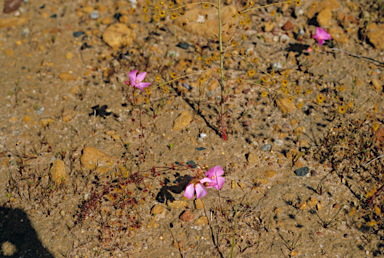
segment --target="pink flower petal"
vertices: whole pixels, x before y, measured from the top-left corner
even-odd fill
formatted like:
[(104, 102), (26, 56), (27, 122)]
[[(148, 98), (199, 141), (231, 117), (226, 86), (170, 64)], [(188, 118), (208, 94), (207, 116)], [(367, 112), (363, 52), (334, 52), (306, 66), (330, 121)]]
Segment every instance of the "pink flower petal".
[(139, 89), (145, 93), (144, 88), (148, 87), (151, 83), (137, 83), (135, 87)]
[(198, 199), (206, 195), (207, 194), (207, 190), (200, 184), (197, 184), (195, 188), (196, 192), (196, 195), (197, 199)]
[(189, 199), (192, 199), (194, 197), (195, 187), (194, 189), (194, 184), (189, 184), (189, 186), (188, 184), (185, 190), (184, 195), (184, 196)]
[(125, 84), (129, 84), (131, 82), (127, 81), (124, 81)]
[(220, 190), (225, 182), (225, 178), (223, 177), (217, 177), (216, 179), (217, 183), (214, 187), (218, 190)]
[(146, 76), (147, 73), (145, 72), (141, 72), (143, 73), (138, 74), (136, 78), (136, 80), (139, 80), (137, 81), (142, 82)]
[(138, 70), (135, 70), (130, 72), (129, 73), (128, 75), (131, 83), (132, 88), (133, 87), (135, 86), (136, 77), (136, 73), (137, 75)]
[(224, 174), (224, 173), (223, 169), (219, 166), (216, 166), (212, 168), (205, 173), (206, 176), (210, 178), (217, 176), (220, 176)]
[[(212, 187), (217, 185), (217, 183), (213, 180), (207, 177), (202, 179), (201, 178), (200, 183), (202, 183), (205, 187), (206, 188), (212, 188)], [(206, 186), (207, 185), (203, 184), (207, 182), (207, 183), (210, 185)]]

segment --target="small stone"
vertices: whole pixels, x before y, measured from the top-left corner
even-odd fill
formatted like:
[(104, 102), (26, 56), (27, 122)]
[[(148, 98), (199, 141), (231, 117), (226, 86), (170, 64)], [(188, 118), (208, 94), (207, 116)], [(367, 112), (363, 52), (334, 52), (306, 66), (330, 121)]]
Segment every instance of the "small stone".
[(298, 136), (304, 133), (305, 131), (305, 127), (299, 127), (297, 128), (293, 131), (296, 136)]
[(168, 200), (167, 203), (168, 206), (174, 209), (180, 209), (184, 208), (188, 206), (188, 203), (185, 201), (180, 201), (176, 200), (172, 202)]
[(75, 79), (73, 75), (72, 74), (68, 72), (63, 72), (65, 73), (60, 73), (59, 76), (60, 79), (64, 81), (73, 81)]
[(195, 205), (196, 209), (202, 209), (204, 206), (204, 202), (200, 199), (196, 199), (195, 201)]
[(88, 146), (87, 146), (83, 149), (83, 153), (80, 159), (81, 163), (81, 164), (85, 169), (90, 170), (97, 169), (95, 170), (101, 174), (102, 174), (108, 171), (112, 168), (113, 160), (112, 158), (95, 148)]
[(301, 168), (300, 168), (294, 171), (294, 173), (298, 176), (302, 176), (302, 177), (308, 174), (309, 172), (309, 168), (307, 167), (303, 167)]
[(275, 171), (268, 171), (264, 173), (264, 176), (268, 178), (270, 178), (276, 175), (277, 172)]
[(187, 210), (185, 211), (181, 214), (180, 219), (181, 220), (184, 222), (188, 223), (189, 222), (194, 218), (194, 216), (193, 212), (189, 211), (191, 210)]
[(254, 183), (259, 185), (260, 184), (268, 184), (269, 182), (269, 180), (265, 178), (261, 178), (257, 177), (258, 178), (254, 179)]
[(364, 85), (363, 81), (359, 78), (357, 78), (355, 82), (355, 85), (358, 87), (360, 87)]
[(40, 107), (36, 112), (37, 115), (41, 115), (44, 111), (45, 110), (44, 107)]
[(307, 206), (306, 202), (301, 202), (303, 203), (299, 203), (297, 206), (299, 209), (304, 210), (308, 207)]
[(264, 27), (264, 31), (267, 32), (268, 32), (272, 31), (275, 25), (273, 24), (275, 23), (270, 22), (266, 22)]
[(165, 209), (162, 205), (158, 204), (157, 204), (152, 208), (151, 213), (153, 215), (162, 214), (165, 210)]
[(192, 119), (192, 115), (189, 114), (189, 111), (183, 111), (179, 116), (174, 122), (173, 129), (173, 131), (178, 131), (183, 129), (189, 125)]
[(69, 59), (73, 58), (73, 54), (71, 52), (67, 52), (66, 55), (66, 59)]
[(85, 34), (85, 32), (81, 31), (76, 31), (78, 32), (73, 32), (73, 35), (76, 39), (77, 38)]
[(110, 17), (106, 17), (102, 20), (102, 24), (107, 25), (108, 25), (112, 23), (112, 18)]
[(325, 9), (318, 13), (317, 20), (318, 24), (322, 27), (327, 26), (329, 22), (332, 17), (332, 11), (329, 9)]
[(289, 101), (289, 98), (284, 97), (276, 100), (276, 103), (280, 110), (283, 114), (284, 115), (286, 115), (291, 112), (295, 110), (296, 110), (296, 105), (295, 107), (294, 103)]
[(87, 4), (87, 6), (86, 4), (82, 10), (83, 12), (87, 14), (91, 14), (94, 10), (94, 8), (90, 5)]
[(94, 19), (94, 20), (99, 18), (99, 13), (96, 9), (95, 11), (91, 12), (89, 16), (91, 18), (89, 19)]
[(62, 120), (64, 123), (68, 123), (69, 122), (74, 118), (75, 114), (74, 112), (70, 112), (65, 114), (64, 113)]
[(39, 120), (38, 124), (43, 127), (47, 127), (48, 126), (54, 122), (54, 119), (50, 118), (43, 118)]
[(208, 225), (209, 221), (207, 217), (205, 216), (201, 216), (201, 217), (197, 219), (194, 223), (195, 225), (199, 226), (203, 226)]
[(272, 147), (272, 145), (270, 144), (265, 144), (261, 146), (261, 150), (264, 151), (269, 151)]
[(187, 50), (191, 45), (185, 42), (179, 42), (176, 46), (185, 50)]
[(377, 91), (375, 92), (381, 93), (383, 91), (383, 87), (379, 79), (374, 78), (371, 82), (374, 87), (374, 89)]
[(321, 232), (317, 232), (315, 233), (319, 236), (322, 236), (324, 234)]
[(259, 159), (257, 154), (253, 153), (249, 153), (247, 157), (247, 160), (250, 166), (251, 165), (259, 164)]
[(311, 197), (312, 198), (308, 201), (308, 205), (311, 207), (315, 206), (317, 204), (317, 200), (315, 198)]
[[(119, 22), (122, 23), (128, 23), (129, 21), (129, 17), (127, 15), (123, 15), (119, 18)], [(134, 24), (130, 24), (130, 28), (132, 29), (136, 29), (134, 28), (138, 25)]]
[(331, 36), (331, 38), (337, 42), (338, 43), (346, 44), (348, 41), (348, 39), (346, 35), (345, 34), (343, 29), (339, 27), (333, 28), (334, 27), (330, 28), (329, 29), (328, 31)]
[(5, 0), (4, 2), (4, 6), (3, 13), (10, 13), (19, 9), (20, 5), (21, 7), (22, 0)]
[(8, 27), (19, 26), (24, 24), (28, 22), (28, 18), (26, 17), (12, 17), (10, 18), (0, 19), (0, 28), (4, 28)]
[(27, 123), (31, 121), (31, 117), (27, 115), (23, 117), (23, 122)]
[(344, 234), (343, 236), (344, 238), (348, 238), (348, 234)]
[(316, 176), (319, 174), (314, 170), (309, 171), (311, 172), (311, 176)]
[(22, 31), (22, 36), (25, 36), (29, 34), (30, 32), (29, 28), (24, 28)]
[(252, 122), (250, 121), (245, 121), (241, 124), (245, 127), (251, 127), (252, 126)]
[(9, 121), (12, 123), (16, 122), (18, 120), (17, 117), (11, 117)]
[(333, 205), (333, 208), (336, 209), (340, 209), (341, 207), (342, 206), (338, 203), (337, 203)]
[(276, 208), (275, 208), (274, 212), (277, 214), (281, 213), (281, 209), (282, 208), (278, 207)]
[(293, 119), (290, 121), (290, 125), (292, 126), (296, 126), (298, 123), (298, 119)]
[(50, 174), (51, 180), (55, 182), (57, 184), (64, 182), (67, 176), (67, 174), (65, 171), (65, 165), (63, 161), (59, 159), (56, 159), (52, 164), (52, 166), (50, 170)]
[(288, 31), (288, 30), (292, 30), (294, 26), (293, 26), (292, 22), (288, 20), (284, 25), (283, 28), (283, 30)]
[(4, 52), (6, 55), (11, 57), (14, 56), (14, 51), (11, 49), (5, 49)]
[(244, 89), (242, 92), (242, 93), (247, 94), (252, 90), (250, 89)]
[(104, 32), (102, 36), (104, 42), (114, 49), (117, 49), (121, 47), (130, 47), (133, 43), (134, 38), (135, 40), (136, 35), (134, 31), (128, 28), (125, 24), (120, 23), (116, 23), (114, 24), (109, 26)]
[(321, 209), (321, 204), (317, 203), (316, 206), (317, 210), (320, 211)]

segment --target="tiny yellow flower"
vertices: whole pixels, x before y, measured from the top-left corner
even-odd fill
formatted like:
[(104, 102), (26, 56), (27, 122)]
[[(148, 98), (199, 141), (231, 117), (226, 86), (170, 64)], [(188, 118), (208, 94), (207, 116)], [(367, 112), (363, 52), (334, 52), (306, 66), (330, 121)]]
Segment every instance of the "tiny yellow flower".
[(287, 90), (286, 89), (282, 84), (281, 89), (283, 91)]
[(373, 110), (376, 114), (378, 112), (378, 108), (376, 104), (373, 108)]
[(282, 82), (283, 87), (284, 86), (287, 86), (288, 82), (288, 80), (284, 79)]
[(276, 11), (274, 10), (271, 12), (271, 16), (274, 16), (276, 13)]
[(284, 95), (288, 95), (288, 91), (287, 88), (284, 92)]
[(254, 1), (250, 1), (248, 2), (249, 6), (253, 6), (254, 5)]
[(285, 77), (288, 78), (289, 76), (288, 71), (285, 72)]
[(239, 77), (237, 81), (238, 83), (242, 83), (242, 79)]
[(293, 97), (292, 96), (288, 98), (290, 103), (291, 102), (293, 101)]
[(315, 1), (312, 5), (312, 8), (315, 8), (316, 7), (316, 3)]
[(268, 78), (264, 76), (264, 77), (261, 78), (263, 82), (267, 82)]
[(255, 70), (249, 70), (248, 72), (248, 76), (251, 77), (255, 75)]
[(247, 18), (246, 21), (247, 24), (250, 24), (251, 23), (251, 19), (249, 18)]
[(211, 58), (207, 58), (206, 61), (206, 62), (207, 65), (211, 64), (212, 61)]
[(235, 41), (233, 41), (232, 44), (233, 47), (237, 46), (237, 42)]
[(355, 214), (356, 208), (357, 207), (353, 207), (350, 212), (349, 215), (352, 216), (353, 216), (354, 212)]
[(156, 77), (156, 82), (160, 82), (161, 78), (161, 76), (159, 75), (157, 76)]
[(307, 89), (306, 92), (306, 94), (310, 94), (312, 91), (309, 89)]
[(274, 69), (271, 73), (271, 76), (274, 77), (275, 76), (275, 72)]
[(203, 8), (205, 9), (209, 8), (209, 3), (203, 3)]
[(343, 106), (339, 106), (338, 109), (340, 114), (344, 114), (346, 112), (346, 108)]
[(168, 89), (164, 86), (163, 87), (163, 91), (164, 93), (168, 93)]
[(160, 5), (164, 5), (164, 1), (160, 1), (159, 5), (160, 3)]
[(242, 36), (243, 40), (246, 40), (247, 38), (247, 36), (243, 34)]
[(164, 17), (166, 14), (166, 10), (160, 10), (159, 13), (160, 17)]
[(299, 103), (301, 104), (298, 104), (298, 108), (301, 109), (303, 107), (303, 103)]
[(219, 68), (217, 68), (216, 72), (220, 74), (221, 73), (221, 69)]
[(176, 13), (172, 13), (171, 15), (171, 19), (176, 19), (178, 15)]
[(169, 74), (171, 75), (170, 76), (174, 79), (176, 78), (176, 74), (177, 73), (173, 72)]
[(376, 215), (380, 216), (381, 215), (381, 211), (379, 207), (377, 206), (375, 206), (375, 209), (374, 207)]
[(372, 127), (374, 131), (377, 131), (380, 126), (380, 124), (375, 122), (376, 123), (373, 123)]
[(147, 94), (150, 95), (151, 94), (151, 90), (148, 88), (146, 88), (144, 89)]
[(170, 1), (168, 5), (169, 8), (173, 8), (174, 4), (173, 1)]
[(143, 100), (147, 103), (149, 103), (149, 101), (147, 97), (144, 97)]
[(324, 98), (320, 93), (317, 97), (317, 100), (319, 104), (322, 104), (323, 100), (324, 102)]
[(255, 56), (252, 60), (252, 62), (257, 63), (258, 62), (258, 58), (256, 57)]
[(240, 25), (243, 26), (245, 25), (245, 21), (241, 19), (240, 21)]
[(296, 0), (295, 2), (296, 6), (300, 6), (301, 4), (301, 0)]
[(204, 76), (200, 76), (199, 79), (201, 82), (205, 80)]
[(375, 220), (371, 219), (371, 221), (366, 224), (371, 227), (372, 227), (376, 225), (377, 223)]
[(263, 97), (267, 97), (268, 93), (266, 92), (262, 92), (261, 96)]

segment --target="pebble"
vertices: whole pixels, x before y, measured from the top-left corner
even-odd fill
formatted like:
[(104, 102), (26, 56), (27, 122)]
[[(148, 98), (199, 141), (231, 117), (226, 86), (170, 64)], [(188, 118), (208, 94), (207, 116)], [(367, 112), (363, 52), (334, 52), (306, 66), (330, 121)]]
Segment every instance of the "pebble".
[(185, 201), (180, 201), (176, 200), (172, 202), (168, 200), (167, 203), (168, 206), (173, 209), (180, 209), (184, 208), (188, 206), (188, 203)]
[(94, 11), (88, 16), (92, 19), (94, 19), (94, 20), (99, 18), (99, 12), (96, 10)]
[(261, 146), (261, 150), (264, 151), (269, 151), (272, 147), (272, 145), (270, 144), (265, 144)]
[(116, 23), (111, 25), (103, 32), (102, 37), (103, 41), (111, 47), (115, 49), (117, 49), (123, 46), (126, 47), (130, 47), (133, 43), (133, 41), (136, 37), (135, 31), (128, 28), (125, 24), (120, 23)]
[(259, 163), (259, 159), (257, 155), (258, 154), (253, 153), (249, 153), (247, 159), (247, 160), (249, 164), (250, 165), (254, 165)]
[(85, 34), (85, 32), (81, 31), (76, 31), (78, 32), (73, 32), (73, 36), (77, 38)]
[(204, 202), (200, 199), (196, 199), (195, 202), (195, 208), (198, 209), (202, 209), (204, 206)]
[(275, 141), (275, 145), (278, 146), (283, 146), (284, 142), (282, 141), (284, 140), (278, 139)]
[(289, 36), (285, 34), (284, 34), (280, 36), (280, 42), (287, 43), (289, 40)]
[(5, 0), (4, 5), (3, 13), (10, 13), (19, 9), (20, 5), (21, 7), (22, 0)]
[(40, 107), (37, 111), (36, 113), (37, 115), (41, 115), (44, 111), (44, 107)]
[(208, 225), (209, 221), (207, 217), (205, 216), (203, 216), (199, 218), (193, 223), (199, 226), (201, 226)]
[(162, 214), (165, 210), (165, 209), (162, 205), (158, 204), (157, 204), (152, 208), (151, 213), (153, 215)]
[(245, 127), (251, 127), (252, 126), (252, 122), (250, 121), (245, 121), (241, 124)]
[(208, 135), (204, 133), (202, 133), (198, 136), (203, 139), (204, 138)]
[(294, 171), (294, 173), (298, 176), (302, 176), (302, 177), (308, 174), (309, 172), (309, 168), (307, 167), (303, 167), (301, 168), (300, 168)]
[(56, 159), (52, 164), (52, 166), (50, 170), (50, 174), (51, 180), (58, 184), (64, 182), (67, 176), (67, 174), (65, 171), (65, 165), (63, 161), (59, 159)]
[(278, 62), (276, 63), (274, 63), (272, 67), (274, 70), (278, 70), (282, 69), (282, 65)]
[(39, 123), (40, 126), (45, 127), (46, 127), (53, 123), (55, 121), (51, 118), (44, 118), (40, 119), (38, 123)]
[(176, 46), (185, 50), (187, 50), (191, 45), (185, 42), (179, 42)]
[(106, 172), (110, 170), (112, 166), (113, 162), (112, 163), (113, 159), (107, 155), (95, 148), (88, 146), (86, 146), (83, 150), (83, 154), (80, 159), (81, 163), (81, 164), (85, 169), (90, 170), (97, 169), (95, 170), (101, 174)]
[(183, 212), (180, 217), (181, 220), (188, 223), (189, 222), (194, 218), (194, 216), (193, 212), (189, 211), (191, 210), (187, 210)]
[(66, 59), (69, 59), (73, 58), (73, 54), (71, 52), (67, 52), (66, 55)]
[(241, 92), (243, 92), (243, 94), (247, 94), (252, 90), (250, 89), (245, 89)]
[(29, 34), (30, 32), (29, 28), (24, 28), (22, 31), (22, 36), (25, 36)]
[(192, 120), (192, 115), (189, 114), (189, 111), (183, 111), (179, 116), (174, 122), (173, 129), (173, 131), (181, 131), (179, 130), (183, 129), (189, 125)]
[(284, 25), (283, 28), (283, 30), (288, 31), (288, 30), (292, 30), (294, 26), (293, 26), (292, 22), (288, 20)]
[(317, 176), (318, 174), (315, 170), (311, 170), (311, 172), (310, 170), (311, 176)]

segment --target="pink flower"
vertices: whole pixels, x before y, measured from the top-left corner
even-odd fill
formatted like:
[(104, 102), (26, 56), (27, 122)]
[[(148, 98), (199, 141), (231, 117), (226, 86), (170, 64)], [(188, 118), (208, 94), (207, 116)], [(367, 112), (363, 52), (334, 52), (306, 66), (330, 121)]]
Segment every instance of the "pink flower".
[(318, 42), (319, 46), (321, 46), (325, 41), (326, 40), (330, 40), (331, 38), (330, 34), (324, 29), (319, 27), (316, 28), (316, 34), (312, 37), (315, 38)]
[(205, 175), (215, 183), (216, 184), (214, 184), (207, 186), (207, 188), (211, 188), (213, 186), (218, 190), (220, 190), (225, 182), (225, 178), (221, 177), (224, 173), (223, 169), (219, 166), (215, 166), (206, 172)]
[(215, 185), (215, 182), (208, 178), (205, 178), (193, 183), (188, 184), (183, 195), (189, 199), (192, 199), (194, 196), (195, 190), (196, 192), (196, 196), (198, 199), (206, 195), (207, 194), (207, 190), (204, 187), (204, 186), (209, 185)]
[[(136, 76), (136, 75), (138, 71), (139, 70), (135, 70), (128, 73), (129, 76), (131, 87), (135, 87), (139, 89), (145, 93), (144, 88), (148, 87), (151, 83), (146, 83), (142, 82), (146, 76), (147, 73), (145, 72), (141, 73)], [(130, 83), (128, 81), (124, 81), (125, 85), (126, 84)]]

